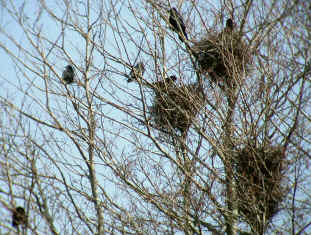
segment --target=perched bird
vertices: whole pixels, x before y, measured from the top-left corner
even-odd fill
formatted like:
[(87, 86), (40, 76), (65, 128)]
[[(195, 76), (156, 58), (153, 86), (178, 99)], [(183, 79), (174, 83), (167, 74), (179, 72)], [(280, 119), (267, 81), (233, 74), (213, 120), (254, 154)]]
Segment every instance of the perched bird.
[(14, 209), (12, 217), (12, 226), (14, 227), (18, 227), (18, 225), (22, 224), (26, 224), (27, 222), (27, 218), (24, 208), (20, 207), (18, 207)]
[(177, 8), (171, 8), (169, 11), (169, 21), (171, 29), (172, 29), (179, 34), (179, 39), (184, 42), (183, 35), (187, 40), (188, 38), (186, 31), (186, 27), (183, 21), (183, 19), (181, 15), (180, 15), (176, 9)]
[(227, 18), (226, 24), (226, 28), (231, 31), (233, 30), (233, 22), (231, 18), (229, 18), (228, 20)]
[(222, 32), (219, 34), (219, 38), (223, 40), (230, 40), (231, 42), (232, 38), (232, 34), (234, 31), (234, 24), (232, 19), (230, 18), (226, 20), (226, 25)]
[(62, 78), (65, 83), (68, 84), (72, 83), (74, 79), (74, 70), (72, 66), (71, 65), (67, 65), (64, 71), (63, 70)]
[(128, 81), (128, 83), (134, 81), (132, 80), (137, 80), (138, 77), (142, 77), (145, 71), (144, 63), (140, 62), (136, 64), (132, 69), (128, 77), (127, 83)]
[(166, 84), (167, 83), (171, 83), (176, 81), (177, 79), (178, 78), (174, 75), (172, 75), (166, 78), (165, 79)]

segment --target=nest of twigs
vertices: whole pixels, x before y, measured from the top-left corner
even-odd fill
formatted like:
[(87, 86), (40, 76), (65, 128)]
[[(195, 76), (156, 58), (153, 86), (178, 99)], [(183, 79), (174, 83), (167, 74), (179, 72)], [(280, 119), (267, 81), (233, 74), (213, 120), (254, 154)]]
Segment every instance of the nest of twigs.
[(237, 183), (238, 209), (255, 232), (262, 235), (268, 223), (271, 219), (279, 210), (279, 205), (284, 198), (286, 193), (286, 188), (281, 184), (284, 174), (286, 163), (285, 150), (281, 147), (271, 147), (259, 148), (246, 147), (239, 152), (236, 159)]
[(155, 95), (152, 108), (151, 109), (151, 116), (154, 123), (157, 128), (162, 131), (166, 133), (171, 133), (172, 130), (177, 130), (181, 132), (181, 134), (185, 135), (199, 112), (205, 104), (204, 92), (202, 88), (198, 84), (193, 84), (178, 86), (172, 84), (165, 87), (154, 87)]
[(249, 66), (251, 62), (251, 57), (250, 48), (248, 44), (241, 38), (241, 34), (224, 30), (223, 32), (219, 33), (215, 33), (211, 32), (204, 38), (197, 42), (191, 47), (192, 51), (196, 58), (201, 73), (210, 75), (207, 77), (210, 78), (212, 82), (216, 82), (220, 85), (231, 88), (241, 79), (245, 76), (240, 76), (249, 72)]

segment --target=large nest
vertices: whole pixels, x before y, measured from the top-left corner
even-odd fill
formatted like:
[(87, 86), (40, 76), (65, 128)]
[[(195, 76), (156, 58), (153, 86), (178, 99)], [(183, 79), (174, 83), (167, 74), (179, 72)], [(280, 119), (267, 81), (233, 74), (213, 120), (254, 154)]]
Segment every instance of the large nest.
[(249, 146), (241, 150), (237, 155), (236, 161), (237, 183), (238, 209), (255, 232), (262, 234), (271, 218), (278, 212), (280, 203), (283, 199), (286, 193), (286, 188), (280, 184), (283, 178), (286, 164), (286, 159), (284, 149), (281, 147), (269, 147), (253, 148)]
[(241, 39), (241, 34), (235, 32), (229, 31), (225, 29), (222, 33), (216, 33), (210, 32), (206, 37), (199, 41), (194, 43), (191, 49), (195, 56), (201, 72), (205, 74), (208, 73), (209, 77), (212, 82), (217, 82), (221, 86), (232, 88), (239, 80), (244, 77), (240, 75), (247, 73), (249, 70), (249, 66), (251, 62), (251, 54), (249, 49), (249, 45)]
[(203, 88), (196, 84), (183, 85), (178, 87), (173, 84), (166, 86), (154, 86), (155, 96), (153, 104), (151, 108), (151, 116), (157, 128), (166, 133), (171, 133), (172, 130), (178, 130), (184, 135), (185, 135), (193, 122), (198, 113), (204, 105), (205, 101), (204, 95)]

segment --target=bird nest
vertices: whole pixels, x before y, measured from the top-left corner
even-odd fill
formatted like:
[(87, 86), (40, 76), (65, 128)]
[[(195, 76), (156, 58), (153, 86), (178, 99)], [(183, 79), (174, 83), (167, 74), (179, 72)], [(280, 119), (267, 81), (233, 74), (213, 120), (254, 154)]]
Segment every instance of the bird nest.
[(243, 77), (242, 74), (249, 72), (249, 66), (251, 62), (251, 56), (249, 46), (246, 42), (241, 39), (241, 35), (236, 32), (229, 32), (224, 30), (223, 32), (219, 33), (209, 33), (208, 36), (197, 42), (195, 42), (191, 49), (196, 58), (201, 73), (208, 74), (212, 82), (216, 82), (220, 85), (231, 88)]
[(205, 101), (203, 89), (196, 84), (183, 85), (178, 87), (173, 84), (165, 87), (154, 87), (155, 95), (153, 105), (150, 110), (152, 119), (156, 127), (160, 130), (166, 133), (171, 133), (172, 130), (178, 130), (185, 135), (193, 122), (198, 113), (204, 105)]
[(247, 147), (241, 150), (237, 155), (236, 161), (237, 181), (237, 195), (239, 200), (238, 204), (238, 208), (240, 212), (246, 219), (249, 224), (257, 233), (262, 234), (271, 218), (279, 211), (279, 205), (285, 196), (287, 190), (284, 186), (280, 185), (284, 175), (285, 163), (286, 159), (283, 147), (274, 147), (270, 146), (265, 148), (257, 148)]

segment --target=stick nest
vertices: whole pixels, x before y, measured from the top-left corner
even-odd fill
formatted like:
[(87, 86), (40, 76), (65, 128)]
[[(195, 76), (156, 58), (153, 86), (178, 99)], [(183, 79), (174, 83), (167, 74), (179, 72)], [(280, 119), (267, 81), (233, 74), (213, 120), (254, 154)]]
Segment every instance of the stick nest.
[(249, 68), (252, 60), (250, 51), (249, 46), (246, 42), (241, 39), (241, 35), (236, 32), (224, 31), (220, 33), (209, 33), (206, 37), (199, 41), (194, 43), (195, 44), (191, 48), (196, 58), (201, 72), (205, 74), (208, 73), (209, 77), (212, 82), (217, 82), (221, 81), (225, 87), (231, 87), (235, 85), (233, 81), (238, 81), (244, 76), (240, 76), (249, 72)]
[(160, 85), (154, 86), (155, 96), (151, 110), (151, 116), (154, 123), (157, 128), (167, 133), (171, 133), (172, 130), (179, 130), (182, 134), (186, 134), (198, 113), (201, 110), (205, 103), (205, 97), (203, 89), (197, 84), (192, 84), (184, 85), (177, 87), (176, 85), (172, 84), (164, 86), (163, 81)]
[(284, 149), (281, 147), (271, 147), (259, 148), (246, 147), (239, 152), (236, 159), (237, 183), (238, 208), (240, 212), (246, 219), (252, 229), (260, 234), (262, 234), (271, 218), (279, 211), (279, 205), (286, 195), (286, 188), (280, 184), (282, 179), (283, 179), (286, 159)]

